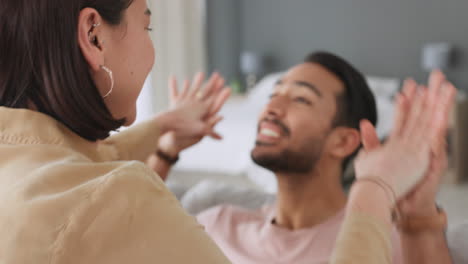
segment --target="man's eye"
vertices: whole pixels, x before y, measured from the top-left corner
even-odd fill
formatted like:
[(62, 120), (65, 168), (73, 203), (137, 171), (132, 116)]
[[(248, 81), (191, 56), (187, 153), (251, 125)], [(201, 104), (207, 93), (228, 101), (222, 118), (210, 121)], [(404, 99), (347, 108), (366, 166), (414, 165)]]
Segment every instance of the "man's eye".
[(294, 98), (294, 101), (299, 103), (308, 104), (306, 105), (311, 105), (312, 103), (311, 101), (303, 97), (298, 97)]

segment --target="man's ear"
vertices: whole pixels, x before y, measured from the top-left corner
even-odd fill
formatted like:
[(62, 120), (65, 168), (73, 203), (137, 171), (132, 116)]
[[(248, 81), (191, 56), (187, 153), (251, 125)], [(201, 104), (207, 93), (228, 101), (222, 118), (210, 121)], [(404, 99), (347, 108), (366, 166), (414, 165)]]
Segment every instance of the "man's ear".
[(327, 142), (327, 150), (328, 154), (334, 157), (339, 159), (343, 159), (354, 153), (360, 147), (361, 143), (361, 137), (360, 133), (357, 129), (345, 127), (336, 127), (333, 131), (329, 136)]
[(95, 71), (99, 71), (101, 65), (104, 65), (104, 54), (102, 45), (103, 33), (102, 29), (103, 25), (103, 21), (100, 15), (95, 9), (91, 8), (85, 8), (80, 12), (78, 24), (78, 43), (81, 51), (85, 59), (89, 65), (91, 69)]

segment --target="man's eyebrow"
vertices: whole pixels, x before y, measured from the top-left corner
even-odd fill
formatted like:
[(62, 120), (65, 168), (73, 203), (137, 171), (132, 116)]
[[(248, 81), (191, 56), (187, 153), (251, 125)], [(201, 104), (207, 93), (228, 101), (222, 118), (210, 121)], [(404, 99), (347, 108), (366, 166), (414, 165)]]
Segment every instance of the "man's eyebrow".
[(152, 15), (152, 13), (150, 9), (148, 8), (147, 8), (144, 14), (150, 16)]
[(323, 97), (323, 96), (319, 89), (314, 85), (308, 82), (304, 81), (295, 81), (294, 83), (299, 86), (305, 87), (309, 89), (313, 92), (317, 94), (319, 97)]

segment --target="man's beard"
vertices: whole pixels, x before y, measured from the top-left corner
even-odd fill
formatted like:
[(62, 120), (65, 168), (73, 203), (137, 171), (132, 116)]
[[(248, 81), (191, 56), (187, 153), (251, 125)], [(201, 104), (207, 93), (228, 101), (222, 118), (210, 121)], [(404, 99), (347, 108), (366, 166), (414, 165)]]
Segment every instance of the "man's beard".
[[(255, 154), (255, 149), (252, 151), (251, 156), (254, 162), (258, 165), (275, 173), (286, 173), (303, 174), (312, 171), (315, 167), (322, 154), (323, 145), (323, 141), (315, 139), (308, 144), (303, 145), (298, 151), (294, 151), (287, 149), (284, 150), (279, 153), (271, 153)], [(257, 146), (261, 146), (262, 143), (257, 142)]]

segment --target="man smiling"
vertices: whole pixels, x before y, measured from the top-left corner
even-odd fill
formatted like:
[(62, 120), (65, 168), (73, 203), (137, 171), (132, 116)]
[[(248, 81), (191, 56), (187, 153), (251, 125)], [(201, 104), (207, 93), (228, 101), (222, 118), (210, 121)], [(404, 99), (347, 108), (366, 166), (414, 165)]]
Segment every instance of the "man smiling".
[[(347, 199), (342, 186), (343, 169), (348, 161), (361, 146), (359, 126), (361, 120), (366, 119), (375, 125), (377, 118), (375, 100), (363, 76), (352, 66), (337, 56), (321, 52), (309, 55), (304, 62), (290, 69), (276, 84), (270, 100), (260, 116), (256, 143), (251, 153), (252, 159), (259, 165), (275, 173), (278, 183), (278, 190), (276, 202), (257, 211), (252, 211), (232, 206), (224, 206), (216, 207), (200, 214), (198, 220), (233, 263), (328, 263), (340, 227), (344, 217), (344, 209)], [(402, 263), (401, 252), (397, 237), (394, 238), (394, 263)]]

